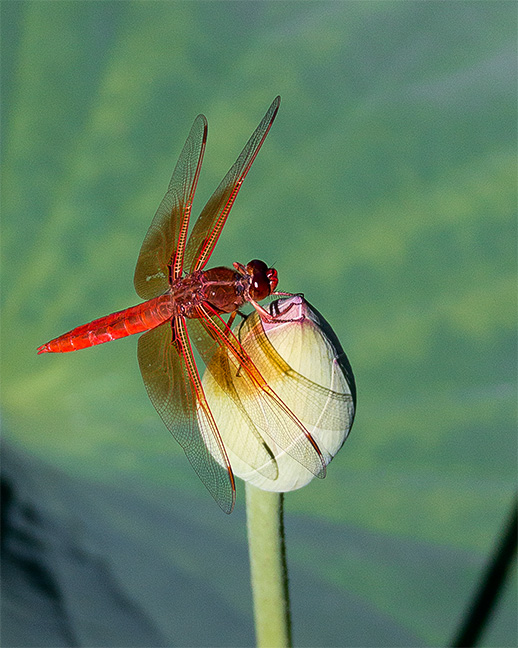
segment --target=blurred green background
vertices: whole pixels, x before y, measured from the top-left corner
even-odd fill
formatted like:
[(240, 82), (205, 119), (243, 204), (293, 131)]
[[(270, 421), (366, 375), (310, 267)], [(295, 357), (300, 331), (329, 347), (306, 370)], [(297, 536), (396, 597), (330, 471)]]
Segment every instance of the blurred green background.
[[(259, 257), (278, 268), (281, 290), (303, 292), (335, 328), (356, 374), (359, 412), (350, 438), (331, 465), (327, 478), (285, 498), (295, 643), (301, 646), (447, 645), (460, 621), (513, 499), (516, 463), (516, 5), (509, 2), (43, 2), (2, 1), (2, 399), (4, 442), (21, 501), (34, 503), (48, 538), (67, 538), (78, 551), (48, 564), (64, 605), (56, 614), (56, 632), (82, 625), (74, 640), (12, 638), (10, 645), (253, 645), (244, 522), (244, 490), (240, 482), (236, 512), (227, 518), (212, 501), (149, 403), (137, 366), (135, 337), (65, 356), (36, 356), (37, 346), (75, 326), (138, 302), (132, 281), (138, 251), (195, 116), (202, 111), (209, 120), (209, 140), (193, 213), (198, 214), (277, 94), (283, 96), (279, 115), (246, 181), (212, 259), (214, 266)], [(512, 646), (516, 640), (516, 579), (514, 575), (483, 638), (484, 646)], [(109, 595), (101, 607), (98, 590), (107, 584), (146, 619), (128, 635)], [(39, 607), (24, 594), (8, 597), (8, 619), (33, 621)], [(79, 576), (78, 555), (103, 568)], [(71, 595), (79, 581), (84, 591)]]

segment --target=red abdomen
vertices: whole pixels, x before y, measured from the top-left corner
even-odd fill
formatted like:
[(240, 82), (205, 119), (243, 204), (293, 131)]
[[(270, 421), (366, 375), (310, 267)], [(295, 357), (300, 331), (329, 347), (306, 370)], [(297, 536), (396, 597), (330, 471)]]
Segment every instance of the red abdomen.
[(166, 294), (152, 299), (136, 306), (109, 315), (80, 326), (43, 345), (38, 348), (38, 354), (49, 352), (68, 352), (100, 344), (155, 328), (175, 314), (174, 303), (170, 295)]

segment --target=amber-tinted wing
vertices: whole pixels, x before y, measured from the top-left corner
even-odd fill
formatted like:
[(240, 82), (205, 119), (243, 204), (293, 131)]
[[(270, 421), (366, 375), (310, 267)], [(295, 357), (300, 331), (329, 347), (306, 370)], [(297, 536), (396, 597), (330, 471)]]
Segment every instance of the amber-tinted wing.
[[(182, 447), (193, 468), (221, 508), (227, 513), (231, 513), (235, 500), (235, 485), (229, 462), (211, 413), (206, 402), (194, 361), (183, 319), (177, 318), (145, 333), (138, 340), (138, 357), (141, 373), (150, 399), (166, 426)], [(203, 417), (204, 423), (201, 427), (198, 423), (198, 416)], [(174, 325), (176, 342), (172, 343)]]
[(199, 115), (195, 120), (175, 168), (167, 191), (148, 230), (140, 251), (135, 272), (134, 281), (135, 288), (139, 296), (144, 299), (149, 299), (164, 293), (169, 287), (170, 277), (178, 277), (181, 273), (190, 213), (202, 162), (207, 136), (207, 120), (203, 115)]
[(247, 143), (237, 160), (209, 200), (200, 215), (193, 229), (188, 242), (185, 258), (185, 268), (189, 272), (201, 269), (205, 266), (215, 246), (244, 179), (265, 139), (276, 116), (280, 103), (279, 95), (273, 101), (263, 119)]
[[(198, 310), (206, 316), (198, 320), (217, 344), (225, 348), (230, 373), (224, 380), (233, 384), (235, 396), (226, 389), (226, 395), (240, 400), (240, 407), (246, 411), (248, 419), (254, 422), (256, 436), (261, 437), (267, 446), (269, 439), (316, 476), (325, 477), (326, 467), (331, 458), (322, 452), (311, 435), (293, 412), (273, 390), (233, 333), (216, 323), (218, 316), (207, 306), (200, 306)], [(215, 368), (209, 361), (207, 368), (221, 385), (222, 364), (218, 363)], [(316, 416), (322, 413), (317, 408), (325, 402), (326, 390), (320, 394), (317, 389), (317, 395), (314, 399)], [(204, 356), (203, 336), (198, 336), (202, 343), (200, 349), (199, 340), (193, 338), (200, 352)]]
[[(252, 469), (256, 470), (268, 479), (275, 480), (279, 474), (277, 464), (268, 444), (258, 430), (251, 417), (249, 412), (243, 405), (233, 380), (233, 375), (235, 371), (235, 363), (226, 351), (226, 347), (222, 346), (220, 341), (216, 341), (212, 336), (207, 334), (207, 329), (200, 318), (185, 320), (190, 337), (212, 376), (223, 392), (226, 398), (231, 399), (238, 408), (241, 415), (239, 421), (239, 443), (233, 445), (232, 450), (238, 457)], [(219, 319), (213, 318), (213, 324), (224, 330)]]
[(269, 384), (282, 384), (282, 397), (285, 403), (295, 409), (297, 403), (303, 406), (305, 423), (309, 426), (316, 426), (330, 431), (345, 432), (345, 439), (353, 423), (356, 404), (356, 389), (351, 367), (334, 332), (316, 310), (312, 307), (313, 315), (319, 317), (319, 325), (325, 332), (328, 338), (333, 340), (337, 354), (335, 360), (341, 369), (334, 372), (332, 388), (327, 388), (312, 381), (294, 370), (279, 354), (271, 343), (264, 331), (259, 315), (255, 312), (250, 315), (239, 329), (240, 340), (245, 340), (246, 348), (253, 358), (254, 365)]

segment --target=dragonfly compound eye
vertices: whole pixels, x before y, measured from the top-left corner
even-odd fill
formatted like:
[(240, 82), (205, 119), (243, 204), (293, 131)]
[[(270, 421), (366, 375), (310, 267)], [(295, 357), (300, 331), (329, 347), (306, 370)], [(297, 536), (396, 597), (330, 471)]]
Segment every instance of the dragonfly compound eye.
[(277, 271), (273, 268), (269, 268), (266, 273), (266, 275), (269, 281), (270, 287), (270, 294), (274, 292), (278, 284), (278, 278)]
[(249, 292), (252, 299), (259, 301), (263, 299), (269, 295), (271, 291), (270, 288), (270, 280), (268, 276), (268, 267), (263, 261), (257, 260), (253, 260), (247, 264), (247, 271), (251, 276)]

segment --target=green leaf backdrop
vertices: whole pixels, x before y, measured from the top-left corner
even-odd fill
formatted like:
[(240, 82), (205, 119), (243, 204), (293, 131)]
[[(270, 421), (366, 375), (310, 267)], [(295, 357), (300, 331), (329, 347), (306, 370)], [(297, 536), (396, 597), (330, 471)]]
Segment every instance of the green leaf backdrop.
[[(87, 515), (105, 515), (116, 533), (154, 543), (159, 558), (199, 581), (181, 630), (165, 587), (157, 606), (151, 581), (139, 600), (170, 645), (190, 645), (189, 624), (214, 628), (214, 645), (249, 645), (253, 642), (243, 523), (244, 492), (241, 487), (236, 515), (226, 519), (212, 502), (148, 401), (136, 364), (135, 338), (65, 356), (35, 356), (37, 346), (76, 325), (138, 302), (131, 279), (138, 251), (195, 115), (202, 111), (209, 119), (209, 138), (194, 211), (198, 212), (232, 163), (276, 93), (282, 95), (281, 111), (248, 177), (214, 255), (214, 265), (263, 258), (278, 269), (281, 290), (303, 292), (334, 326), (356, 372), (359, 412), (350, 438), (330, 467), (327, 479), (286, 497), (296, 645), (445, 645), (452, 637), (511, 502), (515, 486), (516, 432), (516, 8), (511, 2), (231, 2), (20, 2), (2, 1), (2, 363), (4, 439), (36, 461), (100, 494)], [(486, 646), (512, 645), (516, 627), (514, 577), (483, 640)], [(130, 573), (150, 574), (137, 555), (125, 564), (119, 550), (104, 557), (133, 597)], [(243, 634), (224, 639), (234, 613), (245, 619)], [(47, 504), (64, 496), (59, 488), (46, 491), (44, 478), (38, 492)], [(139, 519), (155, 507), (163, 513), (141, 530)], [(167, 529), (168, 510), (184, 524)], [(120, 493), (120, 506), (110, 508), (112, 493)], [(301, 611), (315, 609), (311, 622)], [(380, 632), (371, 634), (375, 617)]]

